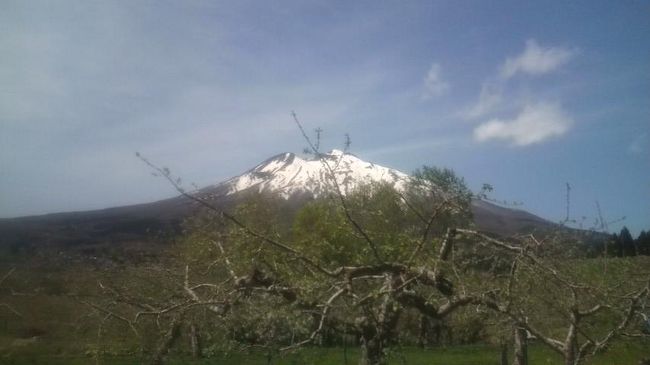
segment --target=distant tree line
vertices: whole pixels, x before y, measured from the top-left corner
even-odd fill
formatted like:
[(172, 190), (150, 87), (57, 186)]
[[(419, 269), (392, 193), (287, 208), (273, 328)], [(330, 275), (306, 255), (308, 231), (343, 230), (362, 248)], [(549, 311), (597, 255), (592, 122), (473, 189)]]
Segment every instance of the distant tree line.
[(641, 231), (636, 239), (634, 239), (628, 228), (624, 226), (618, 234), (615, 233), (610, 235), (606, 242), (597, 245), (593, 248), (596, 252), (597, 255), (606, 255), (612, 257), (624, 257), (645, 255), (646, 256), (650, 256), (650, 231)]

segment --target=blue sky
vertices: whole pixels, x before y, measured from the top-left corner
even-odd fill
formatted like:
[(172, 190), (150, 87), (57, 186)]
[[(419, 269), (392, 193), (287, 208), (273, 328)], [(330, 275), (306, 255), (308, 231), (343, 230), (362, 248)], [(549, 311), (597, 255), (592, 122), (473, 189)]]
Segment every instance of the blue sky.
[(612, 224), (611, 231), (627, 225), (636, 233), (650, 225), (650, 1), (507, 2), (461, 1), (252, 1), (8, 1), (0, 4), (0, 217), (98, 208), (151, 201), (175, 195), (169, 186), (153, 177), (133, 153), (140, 152), (201, 186), (236, 175), (274, 154), (286, 151), (300, 152), (305, 146), (289, 115), (294, 109), (308, 129), (323, 127), (325, 148), (341, 147), (346, 132), (352, 137), (351, 151), (362, 158), (406, 171), (425, 165), (451, 166), (476, 189), (485, 181), (495, 186), (494, 198), (524, 202), (523, 208), (557, 222), (565, 216), (565, 182), (571, 183), (571, 217), (593, 223), (597, 200), (607, 221), (626, 216), (625, 222)]

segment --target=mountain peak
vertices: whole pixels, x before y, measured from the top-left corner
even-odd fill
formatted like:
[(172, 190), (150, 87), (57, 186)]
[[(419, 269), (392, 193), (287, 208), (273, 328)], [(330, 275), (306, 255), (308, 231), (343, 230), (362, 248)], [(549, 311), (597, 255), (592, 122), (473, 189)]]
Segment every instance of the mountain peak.
[(334, 156), (338, 157), (339, 156), (343, 156), (341, 155), (347, 154), (345, 152), (337, 149), (333, 149), (326, 155)]
[(373, 182), (386, 182), (401, 190), (409, 176), (402, 172), (362, 160), (353, 155), (340, 150), (334, 149), (318, 158), (312, 159), (304, 159), (293, 153), (287, 152), (276, 155), (268, 159), (241, 175), (219, 184), (226, 188), (225, 194), (229, 195), (248, 190), (275, 192), (286, 198), (296, 194), (310, 194), (316, 197), (333, 189), (332, 169), (343, 194), (350, 192), (362, 184)]

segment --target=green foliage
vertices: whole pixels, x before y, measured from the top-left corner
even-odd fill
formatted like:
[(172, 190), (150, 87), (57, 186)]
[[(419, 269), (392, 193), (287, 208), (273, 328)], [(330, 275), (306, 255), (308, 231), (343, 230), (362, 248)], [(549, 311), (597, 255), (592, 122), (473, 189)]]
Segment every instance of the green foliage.
[[(447, 168), (443, 168), (423, 166), (421, 169), (416, 170), (413, 174), (413, 181), (412, 186), (409, 190), (411, 193), (426, 192), (424, 202), (430, 203), (443, 200), (453, 202), (454, 209), (447, 213), (446, 225), (465, 226), (471, 221), (471, 200), (474, 195), (467, 186), (463, 178), (455, 174), (454, 170)], [(484, 191), (492, 191), (492, 186), (485, 184)]]
[[(312, 256), (321, 260), (331, 267), (337, 267), (343, 265), (354, 265), (369, 264), (375, 260), (368, 244), (348, 220), (344, 210), (336, 201), (329, 199), (320, 199), (307, 204), (297, 215), (292, 228), (293, 242), (296, 247)], [(405, 205), (399, 194), (391, 187), (385, 184), (369, 184), (361, 187), (347, 196), (347, 203), (350, 214), (374, 243), (382, 257), (390, 261), (400, 261), (405, 260), (422, 233), (418, 229), (421, 225), (417, 218)]]
[[(234, 344), (262, 345), (268, 348), (281, 347), (307, 337), (318, 324), (320, 307), (314, 304), (326, 302), (337, 284), (306, 262), (311, 261), (328, 270), (344, 267), (378, 264), (375, 252), (386, 262), (405, 263), (411, 261), (413, 265), (436, 265), (437, 251), (448, 225), (467, 225), (470, 220), (469, 206), (472, 195), (461, 180), (452, 171), (424, 167), (403, 194), (386, 184), (370, 183), (346, 194), (344, 206), (335, 197), (327, 196), (309, 202), (292, 215), (284, 199), (270, 194), (253, 194), (233, 212), (242, 225), (226, 225), (213, 215), (205, 215), (188, 222), (182, 248), (194, 282), (221, 282), (229, 275), (242, 286), (247, 281), (265, 288), (235, 289), (243, 294), (236, 302), (237, 309), (218, 319), (226, 335)], [(360, 306), (352, 296), (341, 298), (330, 311), (330, 321), (355, 325), (356, 318), (377, 309), (383, 300), (385, 280), (365, 279), (353, 285), (356, 298), (366, 297)], [(434, 288), (418, 285), (417, 290), (433, 301), (439, 295)], [(479, 336), (474, 329), (468, 328), (467, 335), (459, 336), (474, 342)], [(301, 254), (286, 250), (267, 241), (271, 239), (287, 245)], [(322, 333), (318, 341), (327, 341), (328, 333)], [(441, 270), (448, 264), (440, 262)], [(395, 311), (401, 306), (394, 302)], [(280, 219), (288, 216), (294, 219)]]

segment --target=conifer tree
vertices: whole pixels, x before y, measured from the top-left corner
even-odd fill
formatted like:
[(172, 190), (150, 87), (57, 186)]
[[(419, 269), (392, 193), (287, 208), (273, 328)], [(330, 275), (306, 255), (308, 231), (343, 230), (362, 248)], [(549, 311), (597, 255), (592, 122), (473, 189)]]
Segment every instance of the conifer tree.
[(635, 244), (638, 250), (638, 254), (641, 255), (650, 255), (650, 232), (642, 231), (641, 231), (635, 242)]
[(623, 226), (618, 237), (620, 250), (623, 253), (619, 256), (637, 256), (637, 251), (634, 240), (632, 236), (627, 227)]

